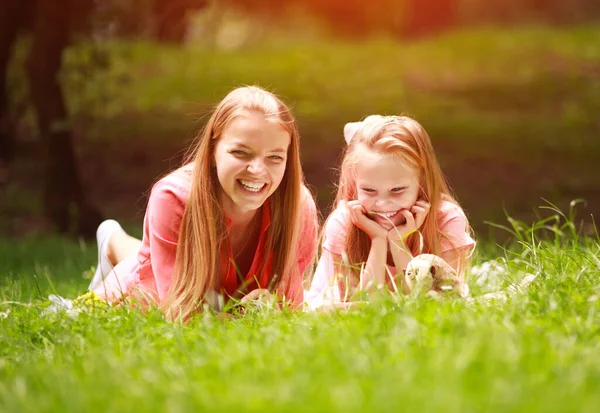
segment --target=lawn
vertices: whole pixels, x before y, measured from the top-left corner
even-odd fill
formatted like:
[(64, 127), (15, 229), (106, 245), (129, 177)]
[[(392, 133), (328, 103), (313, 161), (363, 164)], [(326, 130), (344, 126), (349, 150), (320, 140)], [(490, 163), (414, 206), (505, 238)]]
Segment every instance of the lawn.
[[(352, 42), (339, 40), (303, 41), (276, 38), (235, 51), (222, 51), (191, 45), (183, 49), (133, 41), (97, 45), (109, 58), (109, 66), (86, 73), (90, 50), (75, 48), (66, 53), (63, 79), (71, 112), (83, 181), (92, 199), (107, 216), (126, 221), (128, 229), (139, 235), (147, 191), (158, 176), (178, 163), (178, 155), (216, 101), (239, 84), (259, 84), (276, 92), (293, 107), (300, 126), (304, 170), (326, 214), (345, 122), (373, 113), (409, 113), (428, 129), (443, 167), (480, 239), (469, 280), (473, 297), (504, 287), (530, 273), (538, 276), (531, 288), (505, 302), (409, 300), (387, 295), (356, 311), (321, 314), (255, 309), (242, 318), (221, 319), (207, 313), (184, 325), (169, 324), (158, 312), (143, 313), (130, 308), (93, 309), (73, 317), (65, 313), (47, 314), (50, 293), (72, 298), (84, 292), (96, 263), (95, 243), (50, 236), (41, 220), (40, 169), (35, 156), (19, 156), (11, 169), (11, 181), (0, 192), (0, 404), (0, 412), (82, 412), (292, 411), (355, 412), (361, 411), (528, 412), (600, 412), (600, 238), (589, 213), (600, 213), (600, 185), (596, 168), (600, 153), (600, 31), (598, 25), (559, 28), (525, 27), (510, 29), (470, 28), (420, 42), (402, 43), (383, 38)], [(570, 200), (585, 197), (589, 203), (577, 205), (577, 218), (545, 203), (543, 196), (567, 211)], [(503, 271), (476, 271), (491, 260), (502, 265)], [(22, 152), (37, 146), (34, 131), (21, 145)], [(488, 222), (507, 226), (501, 230)]]
[(249, 311), (246, 317), (222, 320), (206, 313), (186, 325), (171, 325), (157, 312), (142, 313), (128, 308), (95, 309), (72, 317), (64, 313), (45, 314), (48, 294), (55, 292), (70, 298), (84, 291), (95, 259), (94, 245), (47, 237), (20, 240), (0, 239), (0, 412), (97, 412), (272, 411), (356, 412), (360, 411), (529, 412), (597, 412), (600, 408), (598, 388), (600, 381), (600, 238), (579, 236), (572, 219), (550, 210), (549, 218), (532, 226), (511, 219), (511, 241), (504, 245), (482, 244), (475, 258), (475, 265), (491, 259), (503, 265), (504, 271), (476, 276), (475, 267), (469, 281), (474, 298), (503, 286), (530, 273), (539, 275), (530, 289), (504, 302), (466, 304), (463, 300), (436, 301), (431, 299), (409, 300), (386, 296), (359, 310), (321, 314), (279, 312), (266, 308)]

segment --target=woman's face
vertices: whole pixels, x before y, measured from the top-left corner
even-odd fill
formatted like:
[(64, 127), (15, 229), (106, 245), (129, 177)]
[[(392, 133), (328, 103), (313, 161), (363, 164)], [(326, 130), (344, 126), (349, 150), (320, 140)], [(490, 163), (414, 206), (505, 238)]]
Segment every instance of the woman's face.
[(214, 159), (219, 182), (222, 188), (222, 194), (221, 201), (228, 216), (232, 217), (237, 213), (242, 213), (259, 209), (270, 195), (277, 189), (283, 178), (286, 167), (288, 150), (291, 140), (290, 134), (277, 122), (265, 119), (262, 114), (254, 112), (248, 112), (233, 119), (224, 129), (215, 147)]
[(366, 148), (358, 148), (361, 152), (360, 162), (356, 167), (355, 173), (357, 198), (370, 215), (367, 216), (389, 230), (394, 226), (405, 224), (406, 219), (399, 211), (411, 209), (419, 198), (421, 192), (419, 182), (419, 171), (411, 167), (397, 157), (372, 151)]

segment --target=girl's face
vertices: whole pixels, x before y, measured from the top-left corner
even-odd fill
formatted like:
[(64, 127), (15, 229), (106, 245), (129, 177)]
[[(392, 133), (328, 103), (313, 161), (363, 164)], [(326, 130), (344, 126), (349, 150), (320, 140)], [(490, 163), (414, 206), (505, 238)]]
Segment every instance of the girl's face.
[(368, 213), (377, 213), (386, 216), (386, 218), (376, 214), (368, 214), (369, 217), (384, 227), (390, 229), (394, 226), (405, 224), (406, 219), (399, 211), (408, 210), (413, 207), (420, 196), (421, 191), (419, 183), (421, 178), (419, 172), (397, 157), (380, 153), (364, 148), (361, 152), (361, 157), (355, 171), (357, 198), (361, 203)]
[(280, 124), (266, 119), (261, 113), (246, 113), (235, 118), (225, 127), (221, 136), (216, 145), (214, 156), (218, 179), (223, 189), (221, 198), (225, 211), (231, 218), (233, 214), (256, 210), (262, 206), (265, 201), (279, 186), (283, 178), (286, 166), (288, 149), (291, 141), (291, 136)]

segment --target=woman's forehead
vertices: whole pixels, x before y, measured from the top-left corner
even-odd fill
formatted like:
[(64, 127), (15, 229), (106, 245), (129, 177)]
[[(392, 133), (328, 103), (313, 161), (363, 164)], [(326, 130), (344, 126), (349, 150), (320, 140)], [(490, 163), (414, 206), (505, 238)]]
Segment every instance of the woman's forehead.
[(291, 141), (291, 135), (283, 126), (283, 125), (275, 120), (265, 118), (264, 115), (257, 113), (250, 113), (237, 116), (226, 125), (221, 136), (221, 140), (228, 145), (241, 145), (251, 147), (287, 149)]

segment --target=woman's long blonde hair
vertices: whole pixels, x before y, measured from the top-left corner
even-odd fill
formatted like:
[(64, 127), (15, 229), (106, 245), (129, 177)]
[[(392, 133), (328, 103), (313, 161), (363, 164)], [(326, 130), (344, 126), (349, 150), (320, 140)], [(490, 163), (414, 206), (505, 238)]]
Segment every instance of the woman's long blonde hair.
[[(342, 201), (357, 200), (357, 190), (355, 172), (361, 157), (361, 153), (365, 148), (377, 153), (395, 156), (400, 161), (421, 172), (420, 180), (421, 192), (419, 197), (430, 203), (431, 207), (420, 230), (424, 248), (420, 251), (421, 239), (418, 233), (410, 234), (404, 243), (413, 256), (423, 253), (438, 254), (441, 238), (450, 241), (448, 236), (440, 231), (438, 224), (438, 214), (443, 201), (448, 201), (459, 206), (448, 186), (437, 159), (429, 136), (423, 127), (415, 120), (406, 116), (382, 116), (374, 115), (367, 118), (350, 139), (343, 156), (337, 193), (334, 208)], [(352, 273), (356, 276), (362, 263), (366, 262), (372, 242), (365, 233), (354, 225), (350, 225), (347, 235), (344, 250), (348, 258)], [(462, 270), (468, 259), (468, 254), (460, 254), (458, 266)], [(470, 226), (466, 231), (471, 232)]]
[[(281, 125), (291, 136), (284, 176), (280, 185), (271, 196), (271, 220), (266, 247), (266, 251), (273, 251), (273, 262), (269, 276), (269, 289), (283, 295), (288, 294), (293, 277), (299, 276), (296, 272), (296, 248), (302, 223), (301, 213), (303, 202), (302, 190), (304, 178), (302, 173), (299, 152), (299, 136), (295, 120), (288, 107), (273, 94), (253, 85), (233, 90), (218, 104), (203, 130), (199, 132), (195, 145), (191, 148), (185, 163), (194, 162), (189, 198), (186, 204), (180, 227), (174, 272), (168, 296), (165, 303), (167, 319), (187, 319), (202, 308), (203, 303), (211, 301), (210, 295), (218, 294), (220, 283), (219, 253), (224, 241), (228, 236), (224, 213), (220, 200), (221, 188), (214, 166), (214, 153), (216, 144), (226, 126), (235, 118), (245, 113), (259, 113)], [(260, 272), (264, 272), (268, 257), (264, 258)]]

